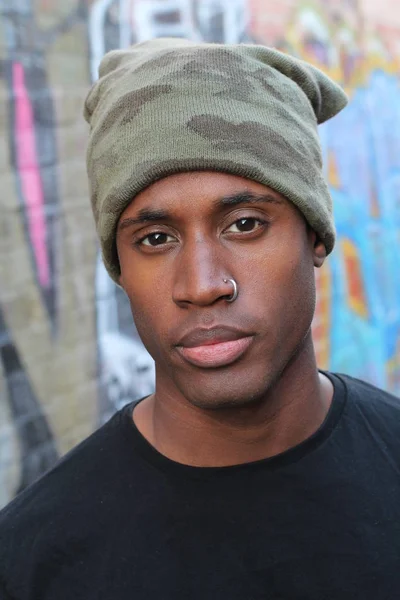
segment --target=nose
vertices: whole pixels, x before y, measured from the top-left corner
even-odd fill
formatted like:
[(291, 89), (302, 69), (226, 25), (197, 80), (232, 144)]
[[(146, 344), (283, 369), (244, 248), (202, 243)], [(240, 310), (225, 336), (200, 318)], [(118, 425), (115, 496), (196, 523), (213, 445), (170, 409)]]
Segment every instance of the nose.
[(173, 300), (178, 306), (186, 307), (190, 305), (209, 306), (220, 300), (224, 300), (232, 296), (232, 284), (228, 281), (223, 281), (231, 276), (229, 267), (221, 254), (221, 250), (206, 240), (197, 240), (182, 249), (180, 259), (176, 265), (175, 279), (173, 287)]

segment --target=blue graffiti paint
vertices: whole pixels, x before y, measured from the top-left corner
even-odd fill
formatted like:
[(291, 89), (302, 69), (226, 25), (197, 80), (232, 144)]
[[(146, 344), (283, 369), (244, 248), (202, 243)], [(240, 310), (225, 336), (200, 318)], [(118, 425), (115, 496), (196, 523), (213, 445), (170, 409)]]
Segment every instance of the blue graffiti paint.
[[(400, 338), (400, 274), (398, 254), (400, 247), (400, 92), (399, 79), (380, 70), (372, 73), (366, 86), (355, 91), (346, 110), (320, 128), (323, 151), (326, 165), (329, 151), (335, 156), (339, 185), (331, 190), (334, 203), (334, 212), (338, 235), (338, 244), (330, 259), (333, 280), (330, 369), (350, 373), (385, 388), (391, 388), (396, 393), (400, 393), (400, 381), (390, 383), (387, 363), (395, 358)], [(366, 314), (359, 313), (350, 306), (348, 292), (342, 243), (345, 238), (355, 245), (360, 261), (360, 270), (365, 296)], [(397, 357), (397, 369), (400, 370), (400, 357)]]

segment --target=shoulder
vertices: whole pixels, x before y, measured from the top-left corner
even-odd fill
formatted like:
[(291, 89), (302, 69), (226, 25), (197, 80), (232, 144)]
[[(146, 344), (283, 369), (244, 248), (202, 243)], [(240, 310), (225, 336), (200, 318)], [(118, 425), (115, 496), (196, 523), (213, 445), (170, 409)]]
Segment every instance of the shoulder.
[(105, 509), (109, 510), (110, 490), (119, 473), (126, 451), (127, 445), (123, 435), (120, 411), (104, 425), (67, 454), (48, 472), (32, 485), (22, 492), (0, 512), (0, 581), (12, 582), (13, 588), (23, 585), (21, 573), (28, 577), (33, 568), (33, 563), (59, 550), (60, 541), (88, 533), (90, 527), (97, 527)]
[(337, 373), (332, 373), (333, 376), (339, 379), (343, 387), (346, 398), (346, 404), (344, 414), (347, 421), (360, 431), (368, 431), (370, 436), (376, 441), (381, 440), (398, 449), (400, 455), (400, 398), (367, 382), (345, 374)]
[(34, 512), (46, 513), (48, 517), (52, 513), (46, 512), (59, 503), (68, 504), (69, 510), (73, 509), (74, 503), (78, 503), (83, 499), (82, 494), (94, 485), (98, 485), (107, 473), (114, 472), (115, 466), (119, 463), (118, 456), (125, 450), (121, 420), (122, 411), (118, 411), (108, 422), (98, 429), (70, 451), (57, 462), (55, 466), (22, 492), (0, 512), (0, 540), (5, 525), (15, 519), (22, 519), (29, 508), (29, 517)]
[(342, 380), (346, 387), (348, 396), (360, 406), (364, 406), (368, 410), (378, 410), (384, 414), (398, 414), (400, 417), (400, 398), (389, 392), (375, 386), (365, 381), (346, 374), (338, 373), (331, 373), (335, 376)]

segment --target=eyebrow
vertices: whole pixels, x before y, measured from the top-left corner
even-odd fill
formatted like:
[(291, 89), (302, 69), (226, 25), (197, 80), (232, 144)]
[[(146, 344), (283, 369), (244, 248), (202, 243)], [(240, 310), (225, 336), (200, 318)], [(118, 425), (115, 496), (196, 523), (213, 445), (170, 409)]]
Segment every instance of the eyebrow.
[(245, 191), (222, 197), (216, 201), (216, 208), (222, 208), (226, 206), (235, 206), (241, 204), (271, 203), (279, 204), (283, 204), (283, 201), (279, 197), (269, 193), (257, 194), (249, 191)]
[(138, 213), (138, 217), (131, 217), (124, 219), (119, 223), (118, 227), (118, 231), (121, 231), (131, 226), (139, 224), (146, 224), (144, 223), (166, 220), (170, 219), (170, 214), (166, 211), (162, 210), (148, 209), (141, 209)]
[[(214, 204), (215, 209), (220, 210), (228, 206), (236, 206), (242, 204), (255, 204), (260, 203), (283, 204), (283, 200), (272, 194), (268, 193), (258, 194), (248, 191), (244, 191), (221, 197)], [(171, 214), (167, 211), (160, 209), (140, 209), (136, 217), (131, 217), (123, 219), (118, 226), (118, 232), (134, 225), (143, 224), (151, 222), (155, 222), (171, 220), (172, 218)]]

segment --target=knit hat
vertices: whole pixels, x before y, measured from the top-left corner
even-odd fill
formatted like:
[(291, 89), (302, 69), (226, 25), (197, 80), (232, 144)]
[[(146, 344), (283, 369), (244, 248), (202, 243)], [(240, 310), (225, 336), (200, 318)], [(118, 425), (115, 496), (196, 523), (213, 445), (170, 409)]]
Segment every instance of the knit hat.
[(120, 216), (138, 193), (155, 181), (174, 173), (201, 170), (213, 170), (245, 177), (270, 187), (295, 204), (326, 246), (327, 253), (331, 252), (335, 239), (331, 198), (322, 171), (322, 158), (317, 126), (338, 113), (348, 103), (344, 91), (316, 67), (273, 49), (258, 45), (228, 45), (192, 42), (181, 39), (156, 39), (122, 50), (112, 51), (102, 59), (98, 79), (87, 96), (84, 114), (91, 127), (87, 153), (87, 164), (92, 206), (105, 266), (113, 280), (118, 282), (120, 269), (116, 245), (116, 230)]

